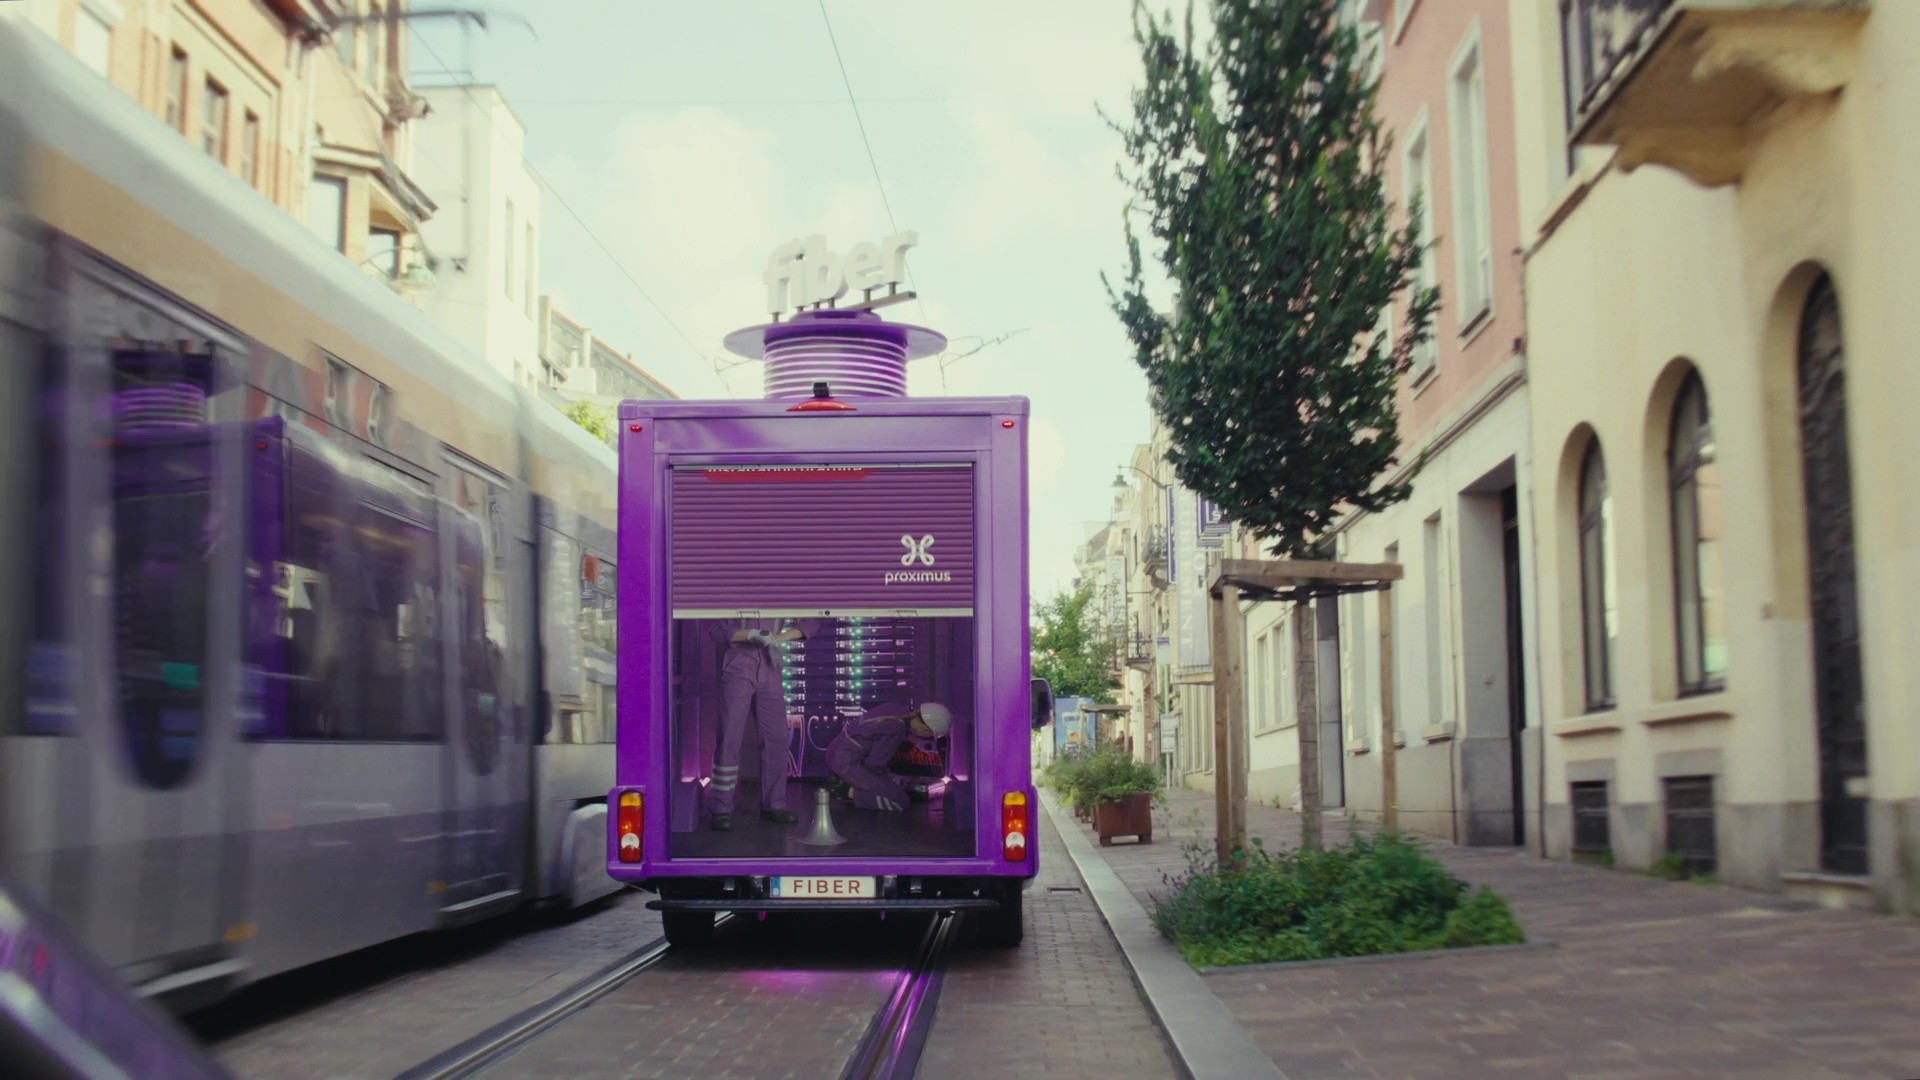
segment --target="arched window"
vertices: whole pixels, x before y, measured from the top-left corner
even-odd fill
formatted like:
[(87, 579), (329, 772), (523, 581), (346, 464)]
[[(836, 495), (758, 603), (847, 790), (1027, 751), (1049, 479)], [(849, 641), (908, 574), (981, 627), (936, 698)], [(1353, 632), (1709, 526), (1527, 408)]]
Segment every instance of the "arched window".
[(1717, 465), (1716, 448), (1704, 386), (1696, 372), (1688, 374), (1674, 405), (1668, 455), (1669, 483), (1673, 547), (1679, 691), (1685, 695), (1721, 690), (1725, 685), (1726, 653), (1720, 584), (1719, 545), (1722, 524), (1721, 499), (1722, 482)]
[(1578, 496), (1578, 540), (1581, 580), (1581, 600), (1586, 710), (1594, 712), (1615, 706), (1613, 672), (1618, 623), (1613, 561), (1613, 518), (1604, 460), (1597, 438), (1588, 445), (1581, 467)]

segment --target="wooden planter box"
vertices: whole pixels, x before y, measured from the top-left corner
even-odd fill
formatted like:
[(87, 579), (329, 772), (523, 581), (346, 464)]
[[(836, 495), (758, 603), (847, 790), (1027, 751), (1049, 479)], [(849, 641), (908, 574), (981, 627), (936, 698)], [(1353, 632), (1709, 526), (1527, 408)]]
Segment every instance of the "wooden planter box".
[(1152, 797), (1148, 794), (1126, 795), (1121, 801), (1096, 804), (1093, 815), (1095, 829), (1103, 846), (1110, 845), (1115, 837), (1134, 836), (1143, 844), (1152, 842)]

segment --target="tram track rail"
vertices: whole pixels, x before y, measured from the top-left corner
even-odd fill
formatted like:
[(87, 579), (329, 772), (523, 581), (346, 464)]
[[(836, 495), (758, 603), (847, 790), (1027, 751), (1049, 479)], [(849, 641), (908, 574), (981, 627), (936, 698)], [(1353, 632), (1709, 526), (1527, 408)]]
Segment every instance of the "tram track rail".
[(547, 1032), (663, 960), (670, 950), (664, 935), (642, 945), (612, 963), (549, 998), (502, 1021), (397, 1075), (396, 1080), (451, 1080), (472, 1075), (527, 1046)]
[[(946, 969), (966, 913), (959, 911), (937, 912), (906, 967), (901, 970), (888, 995), (873, 1014), (860, 1041), (839, 1074), (842, 1080), (908, 1080), (914, 1075), (932, 1026)], [(552, 996), (399, 1073), (395, 1080), (451, 1080), (475, 1076), (530, 1046), (560, 1026), (669, 957), (682, 955), (662, 937), (651, 940)], [(721, 915), (721, 924), (740, 917)]]
[(840, 1075), (842, 1080), (908, 1080), (914, 1075), (934, 1019), (947, 965), (963, 918), (962, 912), (950, 911), (937, 914), (918, 948), (912, 964), (902, 973), (891, 994), (875, 1014), (863, 1038)]

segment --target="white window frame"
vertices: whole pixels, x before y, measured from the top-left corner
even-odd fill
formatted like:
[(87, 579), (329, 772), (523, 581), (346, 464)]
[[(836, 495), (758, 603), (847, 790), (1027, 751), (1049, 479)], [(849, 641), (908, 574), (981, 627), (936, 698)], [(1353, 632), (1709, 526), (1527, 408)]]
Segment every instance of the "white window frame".
[(1449, 714), (1447, 695), (1450, 656), (1449, 625), (1448, 549), (1445, 516), (1438, 511), (1423, 520), (1422, 529), (1423, 659), (1424, 684), (1421, 698), (1428, 726), (1445, 725)]
[[(1435, 201), (1432, 174), (1433, 146), (1431, 127), (1427, 109), (1424, 105), (1410, 128), (1402, 148), (1400, 163), (1403, 211), (1411, 216), (1414, 191), (1424, 194), (1424, 209), (1415, 237), (1422, 246), (1423, 252), (1415, 273), (1414, 288), (1419, 291), (1438, 285), (1438, 272), (1434, 225)], [(1413, 353), (1411, 375), (1415, 383), (1423, 382), (1436, 368), (1439, 355), (1437, 343), (1432, 337)]]
[(1294, 670), (1291, 643), (1294, 635), (1290, 615), (1276, 623), (1270, 642), (1270, 665), (1274, 673), (1272, 692), (1273, 727), (1277, 730), (1292, 726), (1294, 705), (1293, 678)]
[(515, 221), (515, 208), (512, 198), (506, 198), (504, 212), (503, 243), (504, 269), (503, 286), (505, 295), (511, 300), (516, 298), (515, 288), (516, 284), (515, 255), (518, 238), (514, 227)]
[[(1447, 88), (1450, 132), (1449, 147), (1452, 182), (1453, 234), (1451, 238), (1456, 271), (1455, 310), (1459, 332), (1466, 334), (1492, 315), (1493, 300), (1492, 205), (1488, 143), (1486, 63), (1480, 24), (1476, 19), (1449, 62)], [(1462, 85), (1462, 75), (1470, 70), (1478, 86), (1477, 100), (1468, 100)], [(1468, 220), (1469, 200), (1477, 200), (1471, 225)]]
[(1400, 40), (1418, 5), (1419, 0), (1393, 0), (1393, 16), (1394, 20), (1393, 39), (1396, 43)]
[[(308, 194), (307, 219), (310, 229), (334, 250), (344, 253), (346, 249), (346, 224), (351, 195), (349, 183), (346, 178), (325, 174), (317, 174), (310, 180)], [(333, 235), (328, 235), (319, 229), (319, 222), (314, 220), (314, 202), (315, 192), (322, 188), (339, 193), (339, 215)]]
[[(124, 8), (115, 0), (83, 0), (75, 14), (74, 53), (91, 69), (104, 78), (111, 79), (113, 67), (113, 50), (118, 27), (124, 19)], [(80, 28), (83, 20), (89, 20), (106, 31), (106, 51), (101, 64), (97, 66), (81, 52)]]
[(525, 248), (523, 254), (525, 261), (524, 311), (527, 318), (532, 319), (535, 314), (535, 297), (536, 293), (535, 270), (536, 231), (534, 223), (530, 219), (524, 223)]
[(1271, 706), (1271, 690), (1274, 674), (1271, 669), (1269, 643), (1271, 631), (1255, 635), (1252, 652), (1252, 678), (1248, 696), (1251, 700), (1255, 734), (1263, 733), (1275, 727)]

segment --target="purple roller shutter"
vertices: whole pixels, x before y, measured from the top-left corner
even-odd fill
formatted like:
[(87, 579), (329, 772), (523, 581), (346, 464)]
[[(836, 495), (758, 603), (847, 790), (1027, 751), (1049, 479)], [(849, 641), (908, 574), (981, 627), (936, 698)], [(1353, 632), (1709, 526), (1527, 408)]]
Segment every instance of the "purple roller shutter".
[(676, 617), (724, 616), (739, 612), (808, 614), (914, 610), (929, 614), (971, 614), (974, 595), (974, 477), (971, 465), (948, 466), (680, 467), (673, 469), (671, 491), (672, 607)]

